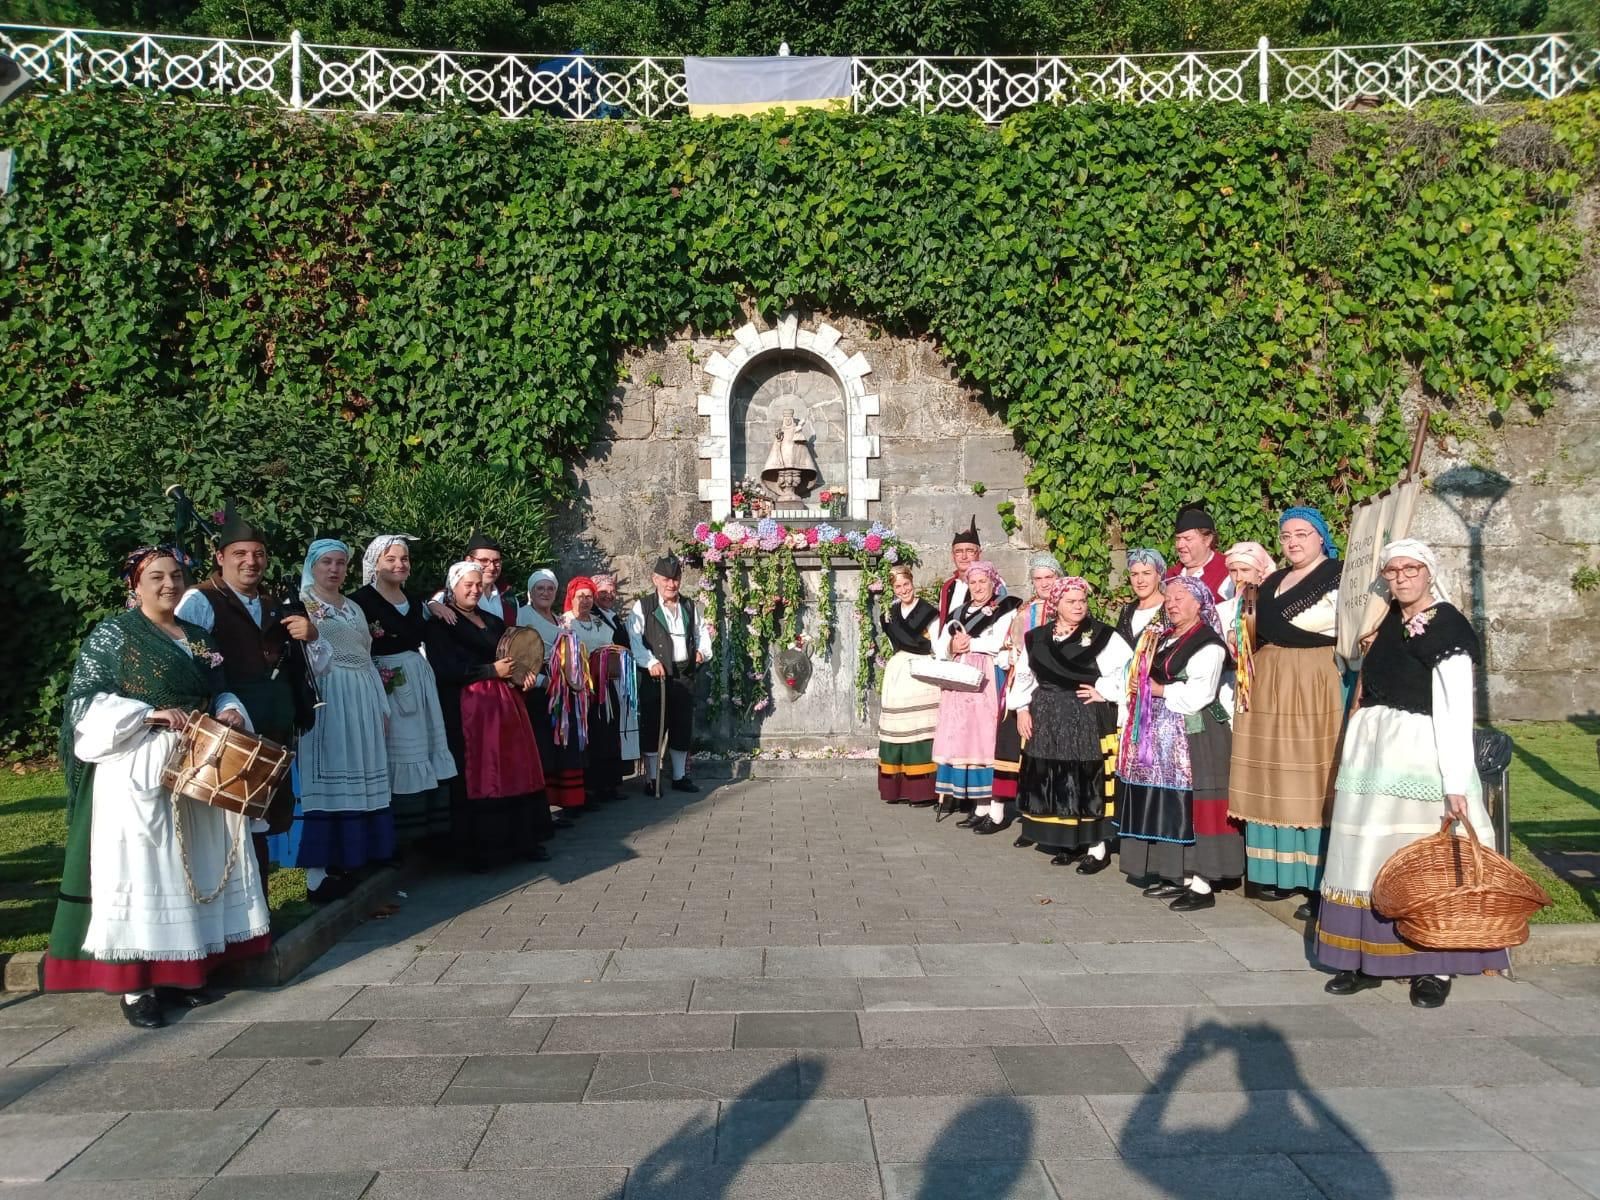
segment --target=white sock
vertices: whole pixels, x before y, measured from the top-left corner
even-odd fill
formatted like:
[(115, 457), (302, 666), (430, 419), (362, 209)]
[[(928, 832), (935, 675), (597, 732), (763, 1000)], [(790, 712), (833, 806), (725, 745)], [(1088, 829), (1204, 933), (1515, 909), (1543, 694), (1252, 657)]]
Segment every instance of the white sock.
[(306, 868), (306, 883), (309, 891), (318, 887), (326, 880), (328, 873), (324, 868)]
[(1005, 810), (1006, 806), (1004, 801), (996, 799), (990, 802), (988, 808), (988, 815), (991, 820), (997, 824), (1003, 822), (1005, 818)]
[(1449, 982), (1453, 977), (1449, 975), (1435, 975), (1435, 978), (1445, 982)]
[(644, 757), (646, 778), (652, 783), (657, 780), (659, 772), (659, 755), (655, 753), (646, 753)]
[(127, 1003), (132, 1004), (144, 997), (154, 994), (154, 988), (138, 991), (125, 993), (124, 999)]
[(1095, 860), (1102, 860), (1106, 858), (1108, 853), (1106, 843), (1103, 841), (1092, 846), (1088, 851), (1088, 857)]
[(673, 780), (683, 779), (687, 770), (687, 751), (668, 749)]
[(1213, 889), (1209, 883), (1201, 877), (1195, 876), (1188, 881), (1188, 889), (1200, 895), (1206, 895), (1211, 893)]

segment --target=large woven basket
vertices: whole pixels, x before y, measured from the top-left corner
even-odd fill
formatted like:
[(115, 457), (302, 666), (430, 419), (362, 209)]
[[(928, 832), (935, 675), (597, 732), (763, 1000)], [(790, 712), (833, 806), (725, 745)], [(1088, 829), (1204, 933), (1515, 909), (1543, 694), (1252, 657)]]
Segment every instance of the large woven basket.
[(1528, 916), (1553, 902), (1545, 891), (1507, 858), (1482, 845), (1470, 822), (1464, 822), (1468, 837), (1457, 837), (1449, 830), (1453, 820), (1446, 818), (1439, 833), (1418, 840), (1394, 853), (1383, 866), (1373, 884), (1372, 905), (1379, 914), (1394, 921), (1399, 937), (1420, 947), (1435, 950), (1489, 950), (1521, 945), (1529, 938)]

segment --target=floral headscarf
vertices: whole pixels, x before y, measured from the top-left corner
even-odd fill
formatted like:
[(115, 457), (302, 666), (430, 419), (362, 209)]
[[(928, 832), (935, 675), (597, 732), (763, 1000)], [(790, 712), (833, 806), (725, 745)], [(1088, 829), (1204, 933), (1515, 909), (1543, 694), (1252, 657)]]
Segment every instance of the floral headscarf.
[(140, 546), (126, 556), (120, 569), (119, 576), (127, 591), (124, 607), (131, 609), (139, 606), (136, 590), (144, 568), (150, 562), (162, 557), (172, 557), (188, 577), (192, 573), (193, 561), (180, 547), (169, 543)]
[(1237, 543), (1226, 552), (1225, 563), (1230, 567), (1241, 562), (1256, 569), (1262, 581), (1277, 570), (1276, 562), (1264, 546), (1257, 542), (1247, 541)]
[(376, 579), (379, 560), (388, 549), (398, 544), (407, 544), (419, 539), (408, 533), (378, 534), (369, 543), (365, 549), (362, 560), (362, 581), (364, 585), (372, 585)]
[(1220, 636), (1223, 632), (1213, 595), (1208, 585), (1201, 578), (1181, 575), (1167, 581), (1169, 586), (1175, 584), (1187, 590), (1199, 603), (1201, 620)]
[(1004, 587), (1004, 581), (997, 567), (991, 560), (978, 560), (969, 565), (967, 569), (967, 579), (969, 583), (974, 575), (982, 575), (991, 578), (995, 585), (994, 593), (997, 598), (1001, 595)]
[(1048, 612), (1053, 616), (1061, 599), (1069, 590), (1082, 590), (1086, 598), (1093, 594), (1093, 589), (1086, 579), (1077, 576), (1054, 579), (1047, 587), (1043, 597), (1046, 603)]
[(308, 549), (302, 568), (301, 581), (301, 593), (311, 592), (314, 581), (312, 571), (316, 563), (331, 553), (343, 552), (348, 560), (351, 556), (349, 546), (339, 539), (323, 538), (312, 542)]
[(482, 565), (470, 560), (463, 560), (455, 563), (448, 570), (446, 580), (447, 592), (453, 594), (454, 589), (467, 574), (476, 572), (481, 576), (483, 572)]
[(1127, 552), (1126, 559), (1129, 567), (1142, 564), (1154, 567), (1158, 575), (1164, 575), (1167, 569), (1167, 562), (1159, 551), (1152, 548), (1137, 548)]

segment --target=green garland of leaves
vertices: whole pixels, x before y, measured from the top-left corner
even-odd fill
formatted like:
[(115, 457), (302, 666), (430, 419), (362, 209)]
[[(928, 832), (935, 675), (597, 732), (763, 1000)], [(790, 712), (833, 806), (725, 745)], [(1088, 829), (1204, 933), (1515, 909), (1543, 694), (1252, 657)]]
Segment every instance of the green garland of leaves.
[[(1132, 543), (1165, 536), (1181, 503), (1204, 494), (1238, 537), (1271, 538), (1276, 512), (1297, 501), (1337, 511), (1388, 482), (1407, 456), (1400, 397), (1418, 383), (1429, 402), (1471, 422), (1518, 404), (1547, 407), (1556, 363), (1551, 337), (1571, 307), (1566, 286), (1580, 259), (1571, 199), (1598, 168), (1600, 94), (1496, 113), (1438, 106), (1415, 114), (1337, 114), (1251, 106), (1042, 106), (990, 128), (960, 116), (795, 114), (736, 121), (502, 122), (461, 114), (369, 122), (86, 94), (29, 97), (0, 108), (0, 144), (16, 148), (16, 185), (0, 202), (0, 504), (0, 555), (30, 562), (45, 598), (104, 557), (89, 494), (56, 512), (21, 484), (22, 465), (106, 415), (195, 402), (217, 414), (246, 404), (290, 407), (346, 447), (350, 495), (307, 493), (307, 526), (342, 532), (374, 466), (473, 459), (561, 489), (595, 438), (615, 387), (618, 352), (685, 328), (728, 329), (751, 303), (768, 319), (793, 305), (862, 313), (893, 333), (923, 335), (1016, 431), (1030, 460), (1034, 508), (1069, 567), (1103, 574), (1114, 520)], [(0, 724), (13, 730), (36, 699), (6, 700)], [(250, 446), (239, 444), (225, 474), (251, 478)], [(45, 652), (65, 663), (71, 653), (59, 631)], [(6, 582), (0, 604), (35, 612)], [(94, 603), (62, 619), (75, 635)]]

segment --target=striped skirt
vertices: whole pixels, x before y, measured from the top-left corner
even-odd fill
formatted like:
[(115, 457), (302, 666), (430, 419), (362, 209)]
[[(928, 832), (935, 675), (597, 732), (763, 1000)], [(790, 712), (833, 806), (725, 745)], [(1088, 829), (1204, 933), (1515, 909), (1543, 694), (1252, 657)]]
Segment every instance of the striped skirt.
[(880, 798), (889, 803), (927, 803), (935, 799), (933, 745), (940, 703), (940, 688), (917, 679), (910, 671), (918, 656), (903, 651), (893, 654), (886, 669), (882, 688), (879, 727), (879, 759), (878, 782)]

